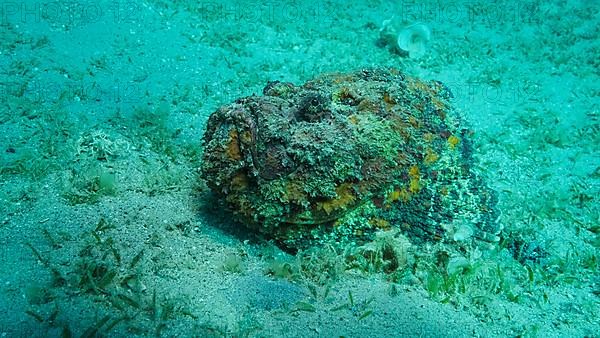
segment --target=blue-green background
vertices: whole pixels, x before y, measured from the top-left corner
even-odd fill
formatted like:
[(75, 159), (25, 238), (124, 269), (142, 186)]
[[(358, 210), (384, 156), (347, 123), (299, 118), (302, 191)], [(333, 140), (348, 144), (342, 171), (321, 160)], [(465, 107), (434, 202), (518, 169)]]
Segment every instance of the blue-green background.
[[(431, 1), (244, 1), (231, 3), (151, 0), (131, 1), (92, 2), (3, 1), (0, 10), (0, 335), (8, 337), (77, 335), (122, 336), (392, 337), (401, 336), (484, 336), (599, 337), (600, 279), (598, 272), (600, 159), (600, 4), (596, 1), (462, 1), (442, 3)], [(288, 256), (266, 240), (240, 229), (210, 199), (198, 175), (203, 129), (210, 112), (236, 98), (260, 92), (269, 79), (300, 83), (322, 72), (355, 70), (367, 66), (395, 67), (411, 75), (446, 82), (475, 136), (478, 168), (499, 195), (500, 222), (520, 246), (485, 252), (472, 250), (452, 259), (468, 264), (451, 280), (435, 269), (434, 248), (398, 243), (405, 250), (404, 277), (391, 280), (383, 273), (344, 268), (343, 253), (314, 254), (312, 265), (323, 268), (328, 259), (337, 262), (335, 278), (323, 282), (299, 272), (279, 277), (272, 267), (289, 265), (293, 273), (311, 259)], [(122, 260), (117, 276), (136, 273), (136, 288), (113, 287), (138, 303), (115, 308), (109, 292), (88, 292), (79, 288), (82, 247), (112, 240)], [(428, 26), (432, 34), (425, 55), (417, 59), (406, 58), (378, 42), (383, 21), (390, 18), (399, 30), (417, 21)], [(111, 224), (111, 228), (91, 235), (101, 219)], [(66, 275), (62, 285), (54, 283), (52, 268)], [(531, 258), (517, 260), (514, 251)]]

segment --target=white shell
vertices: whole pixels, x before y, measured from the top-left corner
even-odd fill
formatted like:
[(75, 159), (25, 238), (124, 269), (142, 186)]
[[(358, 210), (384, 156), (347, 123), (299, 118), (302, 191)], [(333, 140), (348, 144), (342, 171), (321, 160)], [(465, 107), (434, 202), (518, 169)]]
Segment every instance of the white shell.
[(419, 23), (407, 26), (398, 33), (397, 44), (398, 48), (408, 53), (410, 58), (418, 58), (424, 55), (426, 51), (428, 43), (431, 38), (431, 31), (426, 25)]

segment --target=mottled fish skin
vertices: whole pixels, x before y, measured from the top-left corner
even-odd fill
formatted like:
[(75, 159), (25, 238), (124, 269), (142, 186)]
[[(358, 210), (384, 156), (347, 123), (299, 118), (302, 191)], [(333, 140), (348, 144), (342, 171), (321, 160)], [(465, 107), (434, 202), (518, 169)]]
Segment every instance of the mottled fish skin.
[(371, 68), (349, 73), (324, 74), (298, 86), (280, 81), (268, 82), (261, 95), (242, 98), (215, 111), (209, 119), (203, 141), (204, 152), (201, 172), (209, 187), (228, 205), (236, 219), (242, 224), (277, 240), (288, 247), (297, 249), (317, 244), (370, 241), (376, 232), (398, 229), (416, 242), (463, 240), (470, 238), (495, 242), (501, 229), (496, 223), (495, 194), (473, 170), (474, 164), (471, 135), (460, 114), (451, 104), (452, 95), (442, 83), (435, 81), (427, 82), (406, 75), (394, 69)]

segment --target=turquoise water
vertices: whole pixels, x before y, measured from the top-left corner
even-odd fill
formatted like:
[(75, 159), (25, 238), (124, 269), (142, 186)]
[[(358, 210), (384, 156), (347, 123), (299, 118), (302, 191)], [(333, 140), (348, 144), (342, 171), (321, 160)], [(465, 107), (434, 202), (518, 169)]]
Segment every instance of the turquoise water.
[[(0, 268), (0, 335), (7, 337), (94, 336), (301, 337), (497, 336), (552, 337), (599, 337), (600, 277), (598, 273), (600, 164), (599, 79), (599, 5), (597, 1), (438, 2), (418, 1), (237, 2), (224, 5), (214, 2), (118, 1), (95, 2), (6, 1), (0, 4)], [(413, 77), (443, 82), (453, 94), (453, 106), (460, 110), (473, 134), (476, 170), (498, 194), (498, 223), (504, 228), (499, 242), (489, 247), (450, 243), (414, 243), (400, 230), (384, 233), (372, 243), (344, 248), (316, 247), (291, 255), (272, 241), (235, 223), (199, 176), (202, 136), (209, 115), (221, 106), (248, 95), (260, 94), (268, 81), (288, 81), (299, 85), (321, 73), (354, 71), (366, 67), (393, 67)]]

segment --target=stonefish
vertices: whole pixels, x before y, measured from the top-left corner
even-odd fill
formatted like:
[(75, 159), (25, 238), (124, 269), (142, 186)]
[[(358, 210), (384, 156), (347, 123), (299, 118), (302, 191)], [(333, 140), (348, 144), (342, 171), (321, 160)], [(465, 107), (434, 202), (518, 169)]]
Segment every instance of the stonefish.
[(290, 248), (296, 249), (327, 242), (339, 244), (370, 241), (376, 232), (398, 229), (414, 242), (480, 240), (493, 242), (498, 240), (499, 227), (496, 223), (495, 195), (474, 170), (472, 134), (465, 126), (460, 113), (450, 105), (451, 93), (441, 82), (420, 80), (393, 69), (363, 69), (355, 72), (321, 75), (299, 86), (289, 83), (276, 81), (267, 83), (262, 94), (241, 98), (218, 109), (209, 118), (203, 140), (202, 175), (210, 188), (223, 202), (241, 224), (258, 231)]

